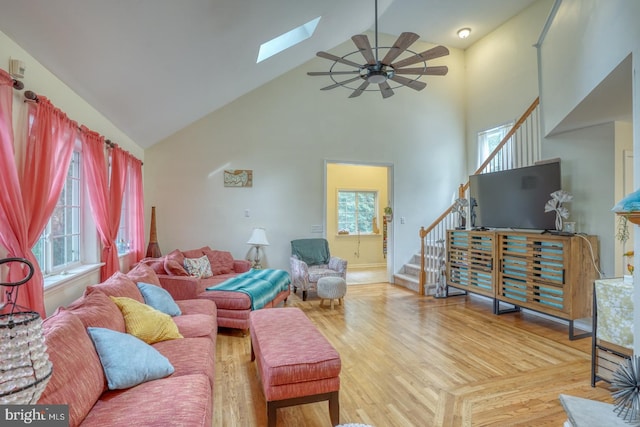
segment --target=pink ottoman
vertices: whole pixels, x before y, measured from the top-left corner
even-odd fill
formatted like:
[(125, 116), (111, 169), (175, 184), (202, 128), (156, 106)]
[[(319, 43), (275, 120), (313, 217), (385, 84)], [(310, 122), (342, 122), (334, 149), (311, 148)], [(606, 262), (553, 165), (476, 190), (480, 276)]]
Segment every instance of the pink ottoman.
[(339, 425), (339, 397), (341, 361), (338, 353), (299, 308), (275, 308), (267, 310), (259, 310), (250, 312), (251, 360), (256, 360), (258, 370), (267, 404), (268, 427), (276, 427), (276, 412), (277, 408), (328, 400), (331, 421), (333, 426)]

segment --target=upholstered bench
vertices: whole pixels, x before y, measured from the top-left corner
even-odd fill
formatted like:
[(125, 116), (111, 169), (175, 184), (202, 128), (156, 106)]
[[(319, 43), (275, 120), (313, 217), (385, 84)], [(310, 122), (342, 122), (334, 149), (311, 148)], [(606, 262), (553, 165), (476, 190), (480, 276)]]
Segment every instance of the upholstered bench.
[(329, 400), (330, 418), (333, 426), (339, 425), (339, 397), (341, 361), (339, 354), (299, 308), (275, 308), (265, 310), (251, 311), (250, 316), (251, 360), (256, 362), (267, 406), (268, 427), (276, 427), (276, 412), (278, 408)]

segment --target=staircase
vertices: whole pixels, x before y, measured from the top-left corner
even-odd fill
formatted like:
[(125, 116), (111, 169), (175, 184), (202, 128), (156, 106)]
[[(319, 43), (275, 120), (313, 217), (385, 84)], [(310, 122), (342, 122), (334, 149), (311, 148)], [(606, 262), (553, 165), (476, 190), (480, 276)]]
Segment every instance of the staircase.
[[(459, 225), (459, 215), (452, 205), (444, 212), (428, 227), (421, 227), (419, 233), (421, 240), (420, 252), (414, 255), (394, 276), (394, 283), (412, 290), (422, 295), (429, 295), (434, 294), (438, 283), (444, 282), (444, 263), (446, 259), (445, 247), (446, 231), (455, 228)], [(474, 174), (491, 172), (529, 166), (540, 160), (540, 146), (539, 99), (537, 97), (530, 106), (485, 161)], [(469, 185), (468, 180), (466, 184), (461, 184), (459, 190), (459, 198), (465, 198)]]
[[(426, 284), (424, 294), (431, 295), (435, 293), (436, 284), (441, 273), (441, 263), (444, 259), (440, 260), (440, 256), (444, 255), (443, 247), (445, 241), (430, 241), (425, 243), (425, 266)], [(421, 293), (420, 279), (422, 254), (419, 252), (413, 255), (409, 262), (403, 265), (400, 272), (394, 275), (394, 283), (416, 292)]]

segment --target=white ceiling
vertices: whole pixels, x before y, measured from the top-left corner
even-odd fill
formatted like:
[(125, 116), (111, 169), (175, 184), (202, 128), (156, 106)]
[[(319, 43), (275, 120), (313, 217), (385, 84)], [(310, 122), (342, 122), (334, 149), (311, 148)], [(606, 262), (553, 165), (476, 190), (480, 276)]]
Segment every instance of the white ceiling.
[[(0, 0), (0, 29), (142, 147), (148, 147), (224, 105), (313, 58), (317, 51), (328, 51), (355, 35), (374, 28), (374, 0), (121, 0)], [(415, 32), (426, 42), (464, 49), (525, 8), (536, 0), (378, 0), (379, 32), (396, 36), (405, 31)], [(313, 37), (259, 64), (256, 60), (260, 44), (319, 16), (323, 17)], [(456, 38), (456, 31), (463, 27), (472, 27), (471, 37), (465, 40)], [(318, 82), (310, 77), (310, 85)]]

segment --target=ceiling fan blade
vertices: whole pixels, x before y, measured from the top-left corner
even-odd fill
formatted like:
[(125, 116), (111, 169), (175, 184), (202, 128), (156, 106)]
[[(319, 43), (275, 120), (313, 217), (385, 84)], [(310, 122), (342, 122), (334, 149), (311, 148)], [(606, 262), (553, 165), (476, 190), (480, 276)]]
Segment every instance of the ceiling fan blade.
[(383, 98), (387, 98), (395, 94), (394, 93), (394, 92), (386, 81), (383, 82), (379, 84), (379, 85)]
[(368, 86), (369, 84), (369, 82), (365, 80), (353, 93), (348, 97), (350, 98), (354, 98), (360, 96)]
[(376, 65), (376, 60), (372, 52), (372, 49), (368, 37), (365, 35), (353, 35), (352, 39), (354, 43), (366, 61), (370, 65)]
[(445, 47), (440, 45), (425, 51), (409, 57), (391, 65), (396, 69), (400, 68), (420, 62), (429, 60), (448, 55), (450, 51)]
[(361, 78), (362, 77), (358, 76), (353, 78), (342, 82), (336, 83), (332, 85), (321, 88), (320, 90), (328, 90), (341, 86), (345, 85), (349, 83), (357, 80)]
[(337, 56), (326, 52), (321, 51), (316, 54), (319, 57), (342, 63), (343, 64), (351, 66), (358, 68), (362, 68), (362, 65)]
[(425, 88), (426, 87), (426, 83), (420, 81), (414, 80), (409, 79), (401, 76), (396, 75), (390, 78), (391, 80), (406, 86), (417, 91), (419, 91)]
[(423, 75), (446, 75), (448, 72), (448, 66), (435, 66), (433, 67), (428, 67), (396, 69), (394, 74), (402, 74)]
[(308, 76), (313, 76), (342, 75), (359, 74), (360, 72), (359, 70), (356, 70), (352, 71), (337, 71), (317, 72), (307, 72)]
[(419, 39), (419, 35), (411, 32), (403, 32), (398, 38), (395, 42), (393, 46), (387, 53), (381, 62), (386, 65), (388, 65), (392, 62), (414, 42)]

